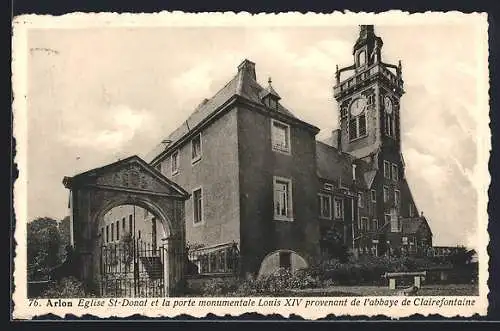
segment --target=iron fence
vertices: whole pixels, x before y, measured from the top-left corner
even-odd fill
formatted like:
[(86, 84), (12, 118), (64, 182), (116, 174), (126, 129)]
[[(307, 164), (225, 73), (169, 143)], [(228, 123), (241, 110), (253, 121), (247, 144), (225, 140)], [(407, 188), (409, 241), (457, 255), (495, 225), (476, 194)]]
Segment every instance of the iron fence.
[(101, 295), (105, 297), (157, 297), (165, 295), (164, 267), (166, 262), (166, 250), (163, 246), (157, 247), (150, 243), (142, 241), (141, 239), (131, 239), (133, 240), (106, 244), (101, 247), (101, 277), (100, 281)]

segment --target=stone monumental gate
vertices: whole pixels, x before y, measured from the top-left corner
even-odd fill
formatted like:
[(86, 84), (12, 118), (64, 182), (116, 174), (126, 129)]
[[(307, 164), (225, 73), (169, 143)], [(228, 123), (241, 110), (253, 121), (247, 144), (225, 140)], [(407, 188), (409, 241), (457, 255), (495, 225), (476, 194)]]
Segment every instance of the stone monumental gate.
[[(189, 197), (188, 193), (136, 155), (123, 160), (70, 177), (65, 177), (63, 183), (70, 191), (71, 242), (74, 250), (76, 273), (87, 287), (98, 292), (100, 296), (121, 296), (105, 290), (110, 285), (108, 265), (102, 262), (109, 260), (109, 256), (103, 256), (102, 240), (99, 225), (108, 211), (120, 205), (134, 205), (146, 209), (153, 214), (163, 227), (165, 235), (159, 248), (154, 247), (155, 256), (141, 257), (137, 250), (138, 243), (134, 242), (134, 271), (133, 280), (136, 287), (139, 275), (135, 268), (135, 264), (148, 265), (154, 264), (159, 270), (154, 271), (161, 288), (152, 295), (159, 295), (169, 296), (181, 294), (187, 256), (185, 256), (185, 242), (184, 203)], [(125, 296), (134, 295), (134, 292), (120, 292)], [(107, 247), (107, 252), (113, 252)]]

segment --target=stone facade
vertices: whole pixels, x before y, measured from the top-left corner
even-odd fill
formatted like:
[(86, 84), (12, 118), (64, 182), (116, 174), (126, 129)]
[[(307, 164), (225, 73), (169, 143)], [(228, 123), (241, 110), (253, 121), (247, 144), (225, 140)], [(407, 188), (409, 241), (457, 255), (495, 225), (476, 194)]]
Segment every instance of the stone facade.
[[(403, 248), (411, 242), (424, 248), (432, 245), (432, 233), (425, 218), (418, 211), (405, 178), (405, 166), (401, 151), (400, 117), (403, 112), (399, 101), (404, 92), (401, 65), (384, 64), (381, 55), (382, 39), (376, 35), (372, 26), (361, 26), (360, 35), (353, 49), (354, 65), (337, 70), (334, 94), (339, 110), (339, 129), (325, 142), (315, 141), (319, 129), (299, 119), (281, 104), (280, 97), (269, 80), (267, 87), (262, 87), (258, 82), (254, 63), (245, 59), (239, 66), (236, 75), (210, 99), (204, 99), (183, 124), (162, 141), (148, 156), (147, 161), (165, 176), (192, 194), (185, 208), (186, 241), (205, 255), (195, 262), (199, 270), (222, 271), (221, 264), (227, 266), (228, 247), (237, 247), (239, 258), (238, 270), (243, 275), (271, 272), (282, 265), (294, 269), (315, 263), (334, 241), (355, 253), (377, 255), (406, 252)], [(352, 73), (341, 81), (341, 74)], [(205, 259), (210, 266), (202, 267)]]
[[(163, 273), (169, 278), (165, 281), (167, 294), (172, 294), (178, 289), (183, 278), (185, 235), (184, 202), (189, 198), (189, 194), (176, 184), (170, 181), (153, 168), (135, 155), (126, 159), (70, 177), (65, 177), (63, 183), (70, 191), (70, 210), (72, 230), (72, 242), (77, 258), (75, 262), (79, 268), (78, 277), (83, 280), (89, 289), (95, 290), (100, 288), (101, 278), (101, 260), (102, 232), (106, 225), (117, 224), (105, 216), (115, 208), (121, 206), (134, 205), (151, 211), (163, 226), (165, 235), (163, 239), (170, 245), (169, 255), (175, 250), (178, 254), (167, 257), (168, 262), (164, 267), (169, 269)], [(111, 213), (113, 220), (116, 214)], [(122, 213), (127, 208), (121, 208)]]

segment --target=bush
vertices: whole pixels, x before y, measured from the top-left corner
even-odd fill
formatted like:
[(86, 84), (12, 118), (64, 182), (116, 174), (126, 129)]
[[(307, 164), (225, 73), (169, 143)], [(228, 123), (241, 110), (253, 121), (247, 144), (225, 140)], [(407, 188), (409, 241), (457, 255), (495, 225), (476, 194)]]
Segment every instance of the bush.
[(398, 257), (383, 257), (363, 256), (356, 260), (351, 259), (347, 262), (343, 263), (335, 259), (324, 261), (318, 265), (308, 269), (309, 274), (322, 282), (331, 281), (341, 285), (358, 285), (362, 284), (369, 285), (382, 285), (386, 281), (381, 277), (387, 272), (402, 272), (411, 271), (430, 270), (437, 267), (442, 267), (443, 264), (428, 258)]
[(201, 291), (203, 296), (224, 296), (236, 291), (240, 284), (240, 281), (232, 278), (214, 278), (207, 281), (203, 286)]
[(314, 277), (308, 270), (299, 270), (293, 273), (289, 269), (281, 268), (274, 273), (262, 276), (256, 279), (247, 280), (240, 284), (240, 285), (234, 294), (240, 296), (263, 295), (280, 295), (294, 289), (318, 288), (321, 284), (318, 278)]
[(83, 284), (80, 281), (73, 277), (67, 277), (69, 278), (64, 278), (54, 284), (42, 293), (42, 297), (47, 298), (76, 298), (87, 297), (92, 296), (85, 292)]

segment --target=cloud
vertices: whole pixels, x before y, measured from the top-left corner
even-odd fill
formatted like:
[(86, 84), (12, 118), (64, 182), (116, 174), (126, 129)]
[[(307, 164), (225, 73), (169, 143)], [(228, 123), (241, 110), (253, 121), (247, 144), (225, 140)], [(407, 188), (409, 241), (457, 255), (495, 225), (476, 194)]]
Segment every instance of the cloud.
[(212, 78), (211, 71), (212, 73), (212, 65), (206, 61), (205, 63), (199, 64), (183, 72), (178, 76), (171, 80), (171, 86), (174, 92), (180, 94), (180, 95), (184, 94), (188, 96), (195, 94), (196, 95), (205, 95), (208, 93), (210, 85)]
[(63, 144), (75, 147), (80, 147), (99, 150), (116, 150), (121, 148), (135, 137), (136, 134), (152, 134), (151, 130), (155, 132), (155, 121), (153, 115), (149, 112), (145, 110), (134, 110), (124, 105), (120, 105), (98, 112), (102, 114), (99, 121), (92, 122), (92, 125), (85, 121), (76, 121), (73, 118), (73, 126), (66, 127), (64, 132), (60, 136), (60, 140)]

